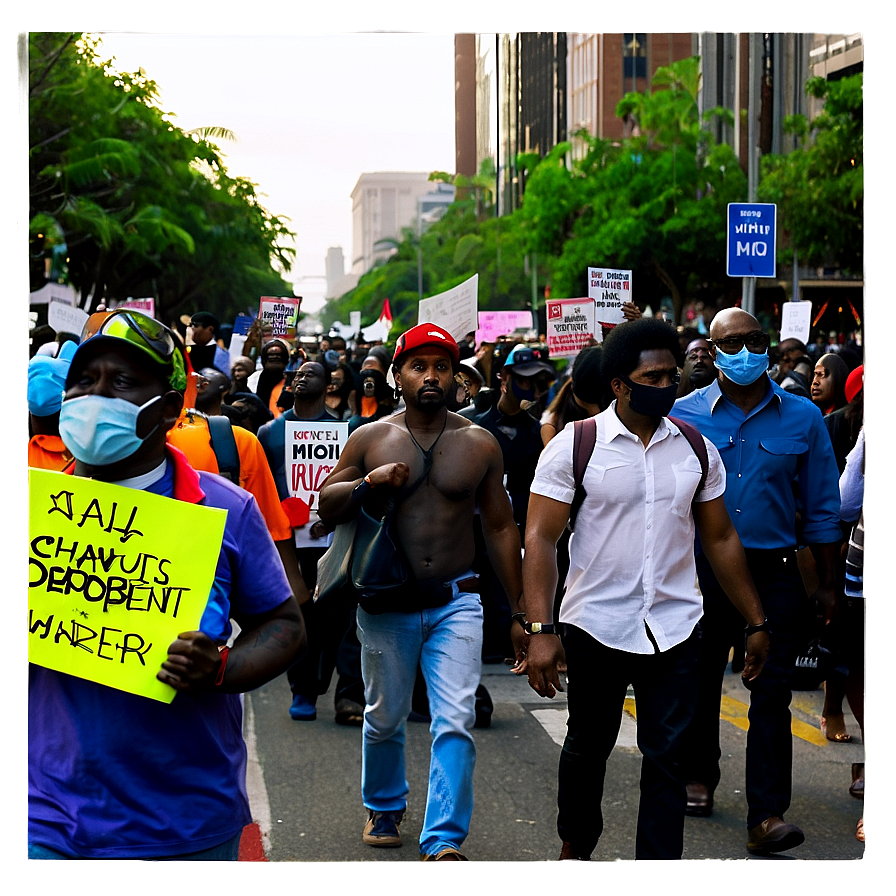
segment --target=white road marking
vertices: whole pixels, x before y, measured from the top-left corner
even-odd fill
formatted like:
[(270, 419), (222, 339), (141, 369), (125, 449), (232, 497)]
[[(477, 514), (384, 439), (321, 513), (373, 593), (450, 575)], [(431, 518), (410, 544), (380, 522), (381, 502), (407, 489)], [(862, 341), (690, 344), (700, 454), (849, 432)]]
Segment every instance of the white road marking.
[[(532, 710), (531, 713), (557, 745), (562, 746), (566, 733), (566, 723), (568, 716), (566, 707), (554, 709), (542, 709)], [(623, 711), (619, 734), (616, 741), (616, 748), (628, 750), (637, 750), (637, 728), (635, 719), (628, 712)]]
[(259, 826), (265, 856), (270, 859), (270, 839), (271, 821), (270, 806), (261, 763), (258, 756), (253, 707), (250, 694), (244, 694), (243, 699), (245, 721), (244, 734), (247, 750), (246, 784), (252, 818)]

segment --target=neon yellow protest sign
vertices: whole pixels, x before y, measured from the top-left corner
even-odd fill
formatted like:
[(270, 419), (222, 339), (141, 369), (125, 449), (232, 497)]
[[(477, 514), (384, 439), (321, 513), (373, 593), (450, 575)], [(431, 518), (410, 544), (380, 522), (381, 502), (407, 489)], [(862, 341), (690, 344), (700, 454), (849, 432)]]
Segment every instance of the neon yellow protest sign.
[(196, 505), (133, 489), (51, 471), (29, 468), (29, 662), (169, 704), (177, 691), (155, 678), (170, 646), (180, 632), (197, 630), (212, 587), (226, 519), (226, 510)]

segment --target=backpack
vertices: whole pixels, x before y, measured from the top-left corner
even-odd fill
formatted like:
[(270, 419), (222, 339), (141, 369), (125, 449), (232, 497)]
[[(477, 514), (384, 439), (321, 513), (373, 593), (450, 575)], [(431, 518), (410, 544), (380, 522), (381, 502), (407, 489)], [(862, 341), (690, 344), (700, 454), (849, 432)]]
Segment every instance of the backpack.
[[(575, 492), (571, 506), (567, 527), (571, 533), (574, 528), (576, 516), (586, 496), (583, 484), (584, 473), (594, 449), (597, 425), (595, 416), (574, 422), (573, 467)], [(702, 436), (694, 426), (676, 417), (668, 416), (667, 419), (673, 422), (685, 437), (696, 454), (701, 466), (701, 476), (694, 497), (703, 489), (708, 471), (708, 456), (705, 443)]]
[(223, 416), (207, 416), (207, 420), (212, 448), (216, 457), (220, 475), (230, 480), (236, 485), (240, 485), (240, 460), (232, 425), (230, 420)]

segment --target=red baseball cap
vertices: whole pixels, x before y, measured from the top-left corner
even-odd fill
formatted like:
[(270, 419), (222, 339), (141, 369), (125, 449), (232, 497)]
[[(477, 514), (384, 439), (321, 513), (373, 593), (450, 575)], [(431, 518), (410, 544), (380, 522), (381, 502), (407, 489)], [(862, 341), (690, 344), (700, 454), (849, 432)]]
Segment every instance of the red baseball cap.
[(851, 403), (860, 390), (863, 388), (863, 365), (860, 365), (851, 372), (847, 377), (844, 390), (847, 402)]
[(397, 364), (399, 356), (411, 350), (425, 346), (432, 345), (442, 348), (451, 356), (455, 368), (459, 363), (459, 348), (457, 342), (448, 331), (432, 323), (421, 323), (402, 334), (398, 338), (392, 364)]

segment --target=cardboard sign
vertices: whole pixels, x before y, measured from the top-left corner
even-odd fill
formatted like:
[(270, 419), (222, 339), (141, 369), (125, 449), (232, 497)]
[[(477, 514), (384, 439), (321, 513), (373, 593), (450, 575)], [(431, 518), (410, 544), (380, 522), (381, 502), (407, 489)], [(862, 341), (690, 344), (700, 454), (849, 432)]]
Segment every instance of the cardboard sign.
[(89, 316), (84, 310), (53, 299), (48, 306), (48, 325), (57, 333), (69, 333), (80, 336)]
[(450, 333), (455, 340), (460, 340), (468, 333), (473, 332), (477, 329), (478, 299), (478, 273), (457, 286), (445, 292), (420, 301), (418, 305), (418, 323), (435, 323)]
[(147, 297), (145, 298), (130, 298), (126, 300), (115, 303), (114, 308), (128, 308), (140, 311), (151, 317), (155, 318), (155, 301), (153, 297)]
[(575, 356), (590, 343), (594, 335), (595, 325), (595, 306), (590, 298), (551, 300), (546, 301), (547, 346), (551, 358)]
[(337, 463), (341, 452), (348, 438), (348, 422), (332, 421), (287, 421), (285, 431), (285, 466), (288, 486), (291, 496), (302, 500), (308, 505), (309, 519), (307, 524), (294, 530), (295, 542), (298, 547), (327, 547), (331, 538), (313, 538), (310, 531), (315, 522), (319, 521), (318, 506), (320, 488)]
[(812, 307), (812, 301), (791, 301), (782, 304), (782, 321), (780, 333), (780, 341), (790, 338), (797, 339), (805, 344), (809, 342)]
[(533, 317), (531, 311), (517, 311), (490, 311), (478, 313), (478, 328), (476, 332), (476, 346), (483, 342), (495, 342), (498, 337), (509, 335), (518, 329), (533, 330)]
[(625, 319), (621, 307), (623, 303), (633, 301), (631, 292), (632, 272), (624, 270), (588, 267), (588, 295), (594, 302), (597, 322), (611, 324), (621, 323)]
[(259, 316), (263, 322), (271, 325), (272, 329), (271, 336), (283, 338), (290, 340), (295, 337), (301, 302), (301, 297), (261, 297), (260, 302)]
[[(177, 691), (156, 678), (170, 646), (180, 632), (197, 630), (211, 590), (226, 521), (226, 510), (191, 504), (142, 491), (51, 471), (29, 468), (29, 659), (31, 663), (169, 704)], [(202, 537), (186, 538), (188, 531)]]

